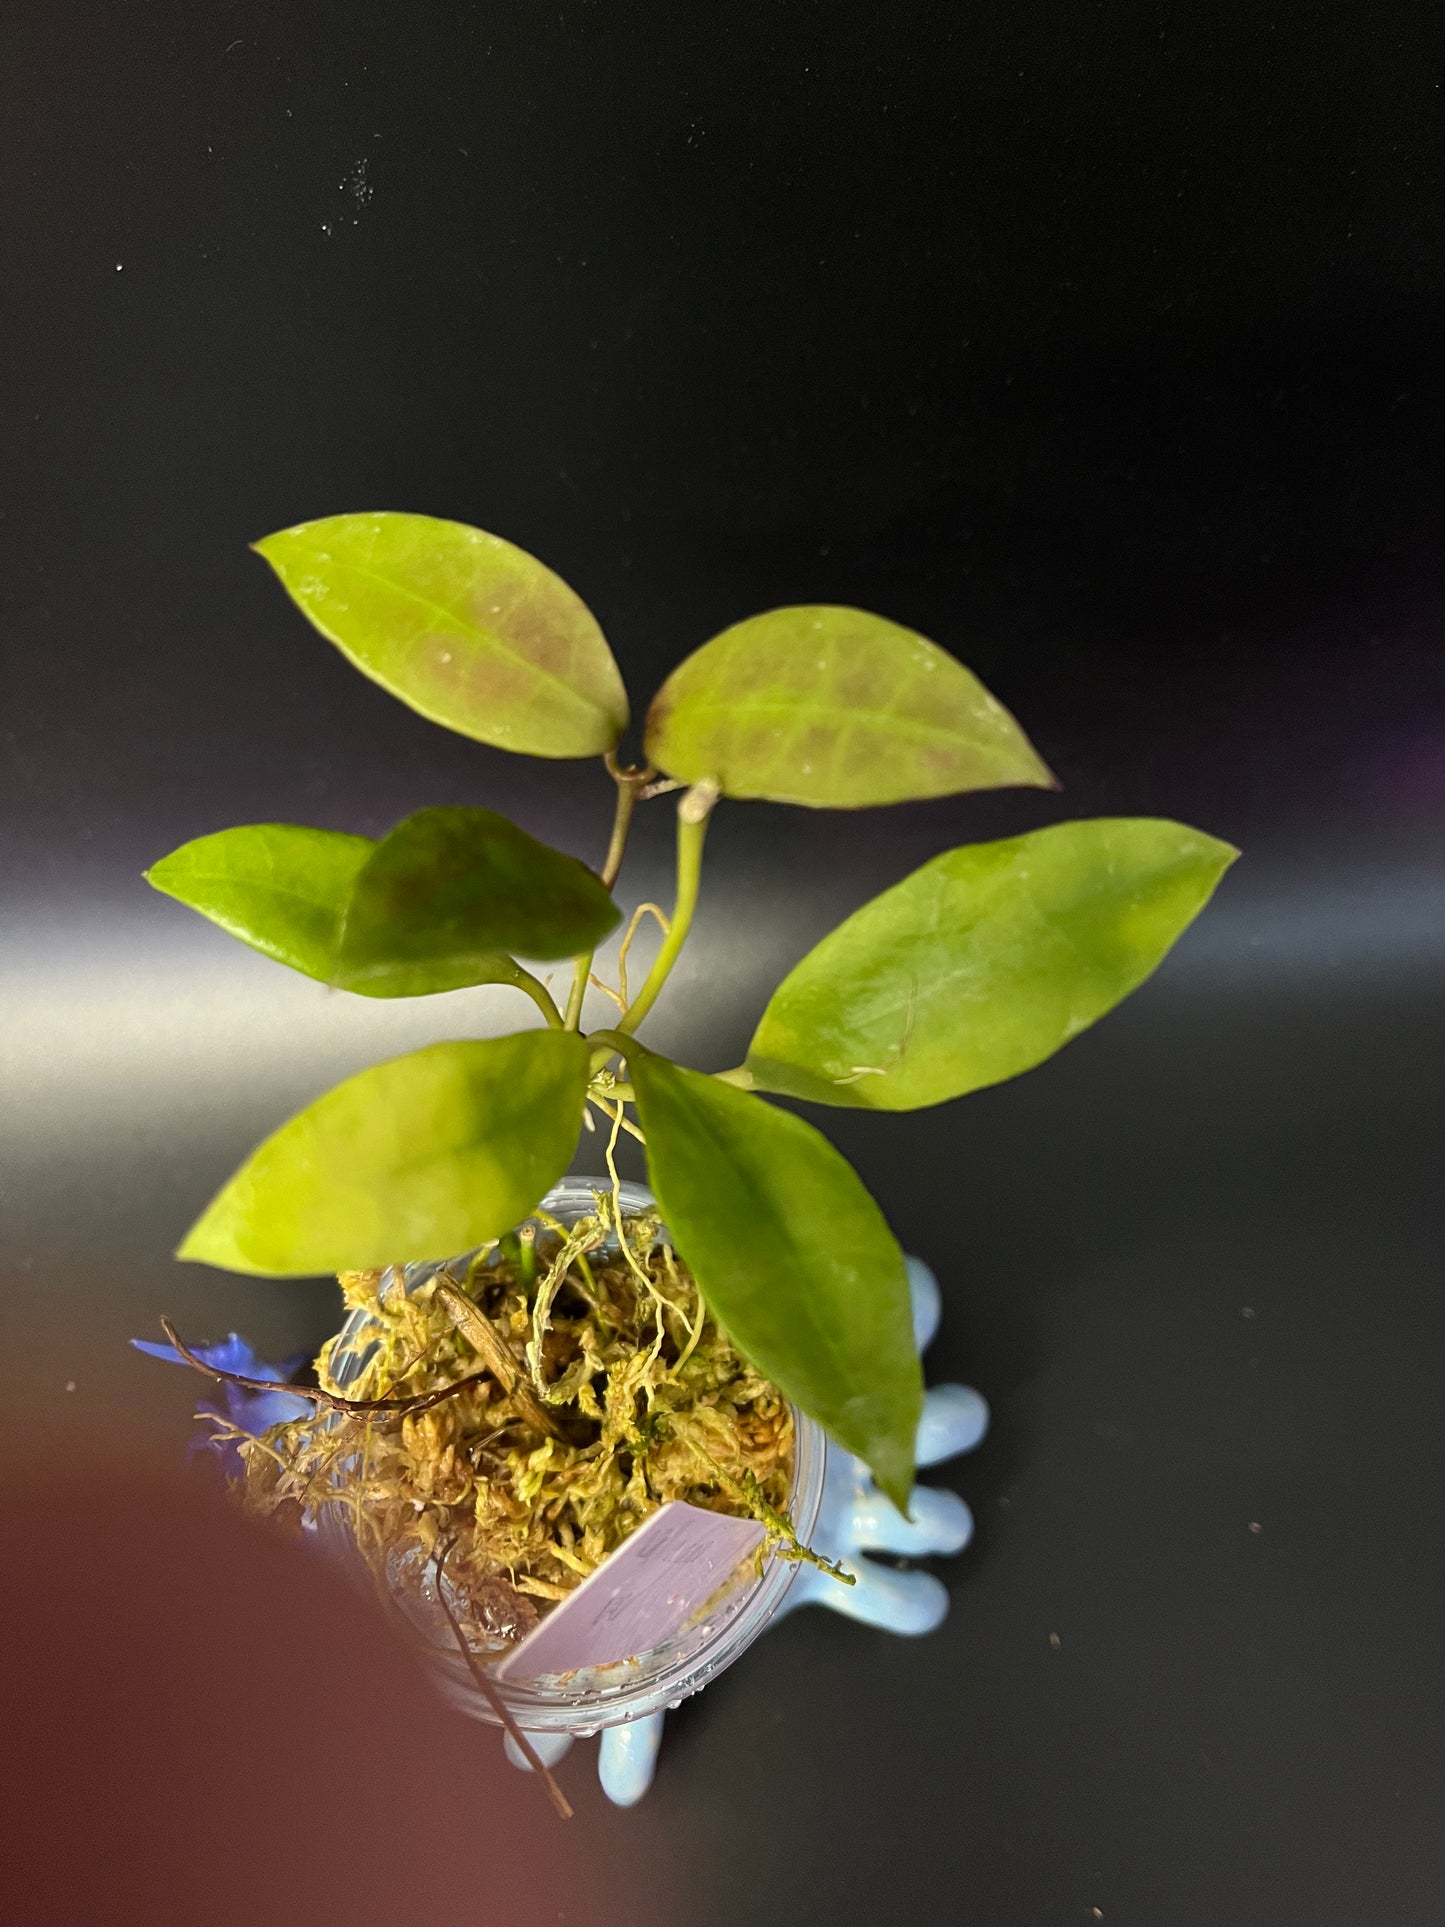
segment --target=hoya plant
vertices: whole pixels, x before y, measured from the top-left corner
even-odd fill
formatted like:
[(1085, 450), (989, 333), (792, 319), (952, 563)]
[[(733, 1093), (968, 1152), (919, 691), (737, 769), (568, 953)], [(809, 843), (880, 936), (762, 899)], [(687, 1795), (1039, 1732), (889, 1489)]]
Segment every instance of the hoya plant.
[[(490, 747), (545, 758), (603, 758), (616, 805), (600, 870), (545, 844), (495, 810), (442, 803), (411, 815), (380, 839), (294, 824), (245, 825), (191, 841), (152, 867), (148, 881), (278, 962), (337, 989), (372, 998), (416, 997), (490, 983), (523, 993), (531, 1023), (512, 1034), (435, 1043), (350, 1077), (279, 1127), (220, 1190), (180, 1245), (180, 1257), (248, 1274), (361, 1276), (504, 1243), (568, 1168), (592, 1111), (642, 1140), (657, 1207), (705, 1309), (743, 1364), (863, 1461), (900, 1509), (908, 1504), (921, 1390), (904, 1257), (881, 1211), (853, 1169), (813, 1124), (768, 1100), (772, 1094), (825, 1106), (901, 1111), (944, 1103), (1036, 1067), (1143, 982), (1198, 913), (1236, 853), (1222, 841), (1170, 821), (1109, 817), (945, 851), (856, 911), (797, 964), (766, 1003), (743, 1064), (712, 1074), (669, 1060), (639, 1037), (687, 941), (699, 897), (708, 828), (722, 800), (852, 810), (1004, 786), (1055, 787), (1053, 777), (1012, 716), (965, 667), (932, 641), (878, 615), (828, 604), (778, 608), (736, 623), (686, 657), (651, 700), (636, 766), (618, 760), (630, 703), (608, 642), (587, 606), (557, 575), (507, 540), (455, 522), (396, 512), (313, 520), (256, 544), (304, 615), (360, 670), (431, 721)], [(625, 969), (644, 906), (623, 933), (610, 1023), (582, 1028), (595, 951), (624, 921), (615, 896), (637, 807), (676, 792), (676, 891), (651, 966), (633, 988)], [(545, 1333), (532, 1271), (516, 1242), (520, 1331), (531, 1317), (535, 1376)], [(568, 965), (556, 996), (532, 966)]]

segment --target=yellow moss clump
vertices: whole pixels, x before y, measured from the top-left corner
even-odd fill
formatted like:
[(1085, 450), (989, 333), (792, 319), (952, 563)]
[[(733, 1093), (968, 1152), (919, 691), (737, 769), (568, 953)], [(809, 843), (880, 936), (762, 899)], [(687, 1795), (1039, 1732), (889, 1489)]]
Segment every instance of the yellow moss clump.
[(245, 1502), (252, 1511), (295, 1517), (326, 1503), (343, 1509), (359, 1550), (386, 1586), (422, 1590), (438, 1547), (469, 1642), (496, 1650), (526, 1633), (549, 1603), (565, 1597), (662, 1504), (674, 1500), (761, 1520), (784, 1556), (803, 1557), (787, 1515), (794, 1456), (793, 1415), (776, 1387), (744, 1360), (708, 1312), (692, 1276), (667, 1245), (652, 1214), (618, 1219), (610, 1196), (600, 1193), (596, 1212), (569, 1230), (551, 1220), (483, 1251), (461, 1277), (444, 1270), (407, 1292), (393, 1271), (342, 1275), (347, 1307), (363, 1315), (361, 1334), (331, 1341), (316, 1360), (319, 1384), (354, 1400), (421, 1394), (475, 1375), (475, 1383), (423, 1413), (402, 1417), (324, 1411), (242, 1442)]

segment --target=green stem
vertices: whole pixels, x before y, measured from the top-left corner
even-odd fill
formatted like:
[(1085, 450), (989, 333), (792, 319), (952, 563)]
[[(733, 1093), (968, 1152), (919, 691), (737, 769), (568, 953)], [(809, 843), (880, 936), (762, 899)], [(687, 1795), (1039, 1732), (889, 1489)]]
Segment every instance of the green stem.
[(519, 1256), (518, 1268), (522, 1284), (530, 1301), (536, 1279), (537, 1266), (535, 1227), (525, 1224), (518, 1234)]
[(679, 803), (678, 817), (676, 897), (670, 927), (644, 984), (614, 1027), (622, 1035), (633, 1033), (648, 1014), (674, 966), (686, 940), (698, 899), (703, 851), (710, 812), (718, 796), (714, 784), (701, 783), (688, 790)]
[(589, 1068), (589, 1080), (597, 1075), (615, 1055), (625, 1055), (627, 1040), (614, 1031), (604, 1029), (588, 1033), (587, 1040), (593, 1047)]
[[(610, 750), (604, 759), (617, 787), (616, 809), (607, 853), (600, 878), (607, 889), (611, 890), (620, 871), (640, 786), (651, 773), (650, 768), (622, 770)], [(582, 1009), (595, 952), (595, 948), (577, 959), (565, 1017), (565, 1028), (579, 1030)]]
[(534, 976), (519, 965), (513, 963), (511, 974), (502, 980), (521, 990), (532, 999), (542, 1013), (549, 1027), (555, 1029), (563, 1028), (563, 1017), (547, 988)]

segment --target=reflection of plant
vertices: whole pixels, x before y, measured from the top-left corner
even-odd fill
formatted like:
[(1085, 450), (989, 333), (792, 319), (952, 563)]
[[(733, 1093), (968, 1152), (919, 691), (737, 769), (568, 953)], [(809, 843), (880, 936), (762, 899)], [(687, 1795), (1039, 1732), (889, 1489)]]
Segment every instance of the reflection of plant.
[[(1142, 982), (1201, 908), (1235, 853), (1217, 840), (1170, 822), (1125, 819), (1072, 823), (941, 855), (855, 913), (796, 966), (768, 1003), (743, 1066), (711, 1077), (675, 1065), (635, 1040), (689, 935), (710, 814), (720, 797), (849, 809), (1053, 779), (1012, 718), (968, 671), (929, 640), (876, 616), (828, 606), (777, 609), (730, 627), (684, 661), (652, 701), (640, 768), (616, 760), (629, 706), (615, 661), (590, 611), (559, 578), (510, 543), (458, 524), (396, 513), (306, 523), (257, 545), (306, 614), (361, 670), (429, 718), (482, 743), (549, 758), (603, 755), (617, 795), (612, 836), (600, 876), (489, 810), (444, 806), (417, 812), (380, 840), (290, 825), (248, 826), (197, 839), (155, 865), (148, 879), (264, 953), (325, 982), (371, 997), (413, 996), (485, 983), (512, 984), (538, 1005), (546, 1027), (495, 1039), (436, 1044), (346, 1080), (263, 1142), (191, 1229), (180, 1256), (271, 1276), (360, 1269), (446, 1255), (496, 1239), (526, 1216), (569, 1164), (587, 1105), (645, 1140), (651, 1187), (708, 1305), (746, 1358), (868, 1465), (896, 1503), (908, 1495), (921, 1390), (903, 1258), (879, 1211), (849, 1166), (811, 1125), (760, 1100), (757, 1091), (889, 1111), (934, 1104), (1013, 1076), (1042, 1061)], [(670, 916), (643, 905), (624, 937), (613, 1027), (580, 1031), (595, 947), (621, 920), (612, 896), (637, 803), (679, 788), (676, 897)], [(635, 994), (626, 986), (625, 955), (647, 910), (664, 931), (654, 962)], [(518, 959), (576, 962), (563, 1006)]]

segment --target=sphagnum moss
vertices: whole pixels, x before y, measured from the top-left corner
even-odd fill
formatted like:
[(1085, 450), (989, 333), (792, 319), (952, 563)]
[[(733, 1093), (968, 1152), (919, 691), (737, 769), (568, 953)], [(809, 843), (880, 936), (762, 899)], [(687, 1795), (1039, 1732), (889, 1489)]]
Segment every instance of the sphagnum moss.
[(422, 1394), (470, 1377), (474, 1381), (445, 1403), (400, 1419), (322, 1410), (242, 1444), (245, 1503), (254, 1511), (293, 1517), (324, 1504), (337, 1507), (382, 1586), (420, 1596), (442, 1547), (451, 1596), (469, 1641), (484, 1652), (504, 1650), (595, 1569), (660, 1506), (673, 1500), (761, 1521), (782, 1556), (809, 1559), (787, 1516), (794, 1460), (794, 1416), (778, 1390), (741, 1356), (703, 1303), (694, 1280), (648, 1213), (619, 1219), (612, 1196), (601, 1192), (595, 1213), (568, 1230), (550, 1221), (536, 1237), (507, 1238), (483, 1250), (460, 1276), (443, 1269), (408, 1293), (394, 1272), (345, 1272), (340, 1280), (348, 1308), (366, 1319), (361, 1336), (331, 1340), (316, 1360), (319, 1384), (356, 1400)]

